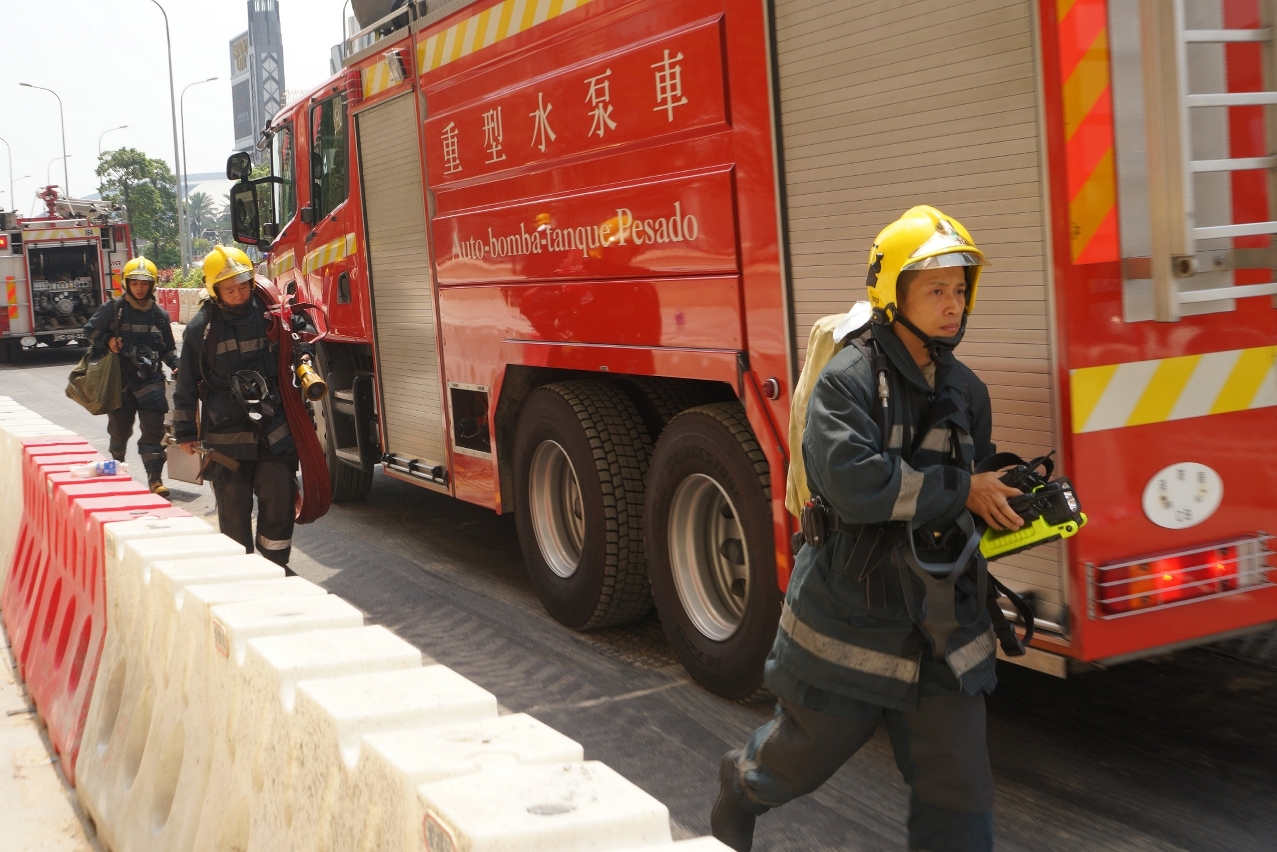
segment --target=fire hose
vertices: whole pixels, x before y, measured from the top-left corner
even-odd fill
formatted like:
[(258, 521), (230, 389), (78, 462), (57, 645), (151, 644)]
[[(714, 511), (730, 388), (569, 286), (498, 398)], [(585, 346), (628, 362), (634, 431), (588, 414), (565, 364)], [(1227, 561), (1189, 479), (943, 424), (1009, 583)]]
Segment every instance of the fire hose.
[[(285, 413), (298, 453), (302, 477), (302, 487), (295, 500), (295, 523), (305, 524), (313, 522), (326, 514), (331, 502), (331, 488), (327, 460), (306, 404), (306, 399), (318, 404), (326, 392), (326, 387), (312, 366), (310, 354), (314, 343), (323, 338), (324, 333), (304, 331), (304, 323), (294, 323), (294, 315), (305, 321), (307, 310), (320, 310), (318, 306), (281, 297), (273, 284), (259, 279), (257, 287), (268, 307), (268, 337), (277, 342), (279, 355), (280, 395), (283, 401)], [(292, 383), (285, 380), (286, 376), (293, 376)]]

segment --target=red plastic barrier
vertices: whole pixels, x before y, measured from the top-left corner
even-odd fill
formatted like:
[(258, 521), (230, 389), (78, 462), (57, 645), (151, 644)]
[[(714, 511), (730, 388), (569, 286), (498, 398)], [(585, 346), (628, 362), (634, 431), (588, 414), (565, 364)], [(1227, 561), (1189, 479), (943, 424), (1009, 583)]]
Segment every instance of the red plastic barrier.
[(13, 563), (0, 602), (11, 648), (20, 670), (25, 648), (30, 638), (37, 599), (44, 596), (48, 575), (47, 566), (50, 553), (51, 497), (47, 476), (52, 473), (64, 473), (73, 465), (88, 461), (100, 461), (103, 457), (81, 438), (76, 445), (67, 440), (60, 444), (45, 443), (24, 445), (22, 471), (23, 511)]
[(49, 590), (37, 609), (40, 626), (26, 650), (27, 687), (48, 730), (50, 740), (72, 785), (89, 704), (100, 661), (106, 630), (105, 556), (103, 550), (105, 522), (188, 515), (133, 481), (117, 483), (82, 480), (76, 483), (54, 484), (55, 535), (60, 538), (48, 563)]
[(159, 288), (156, 291), (158, 303), (169, 315), (171, 321), (175, 322), (179, 321), (180, 307), (180, 291), (176, 288)]

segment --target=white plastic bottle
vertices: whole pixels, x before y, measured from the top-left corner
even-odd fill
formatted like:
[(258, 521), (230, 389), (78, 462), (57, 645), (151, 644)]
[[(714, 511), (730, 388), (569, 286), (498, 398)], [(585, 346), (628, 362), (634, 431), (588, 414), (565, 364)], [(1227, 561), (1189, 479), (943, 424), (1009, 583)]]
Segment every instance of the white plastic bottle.
[(110, 460), (104, 460), (95, 462), (86, 462), (72, 466), (69, 471), (74, 478), (90, 478), (98, 476), (109, 476), (128, 473), (128, 467), (127, 463)]

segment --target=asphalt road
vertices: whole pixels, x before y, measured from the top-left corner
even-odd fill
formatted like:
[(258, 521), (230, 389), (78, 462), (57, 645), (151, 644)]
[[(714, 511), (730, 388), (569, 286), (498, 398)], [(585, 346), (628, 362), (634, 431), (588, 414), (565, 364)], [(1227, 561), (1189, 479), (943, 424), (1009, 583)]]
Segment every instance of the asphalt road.
[[(674, 659), (655, 616), (626, 627), (584, 635), (562, 628), (543, 611), (529, 583), (519, 552), (514, 520), (379, 475), (366, 502), (334, 506), (325, 519), (296, 531), (293, 568), (366, 611), (369, 623), (380, 623), (497, 695), (505, 710), (529, 713), (584, 743), (587, 758), (603, 760), (669, 806), (676, 839), (708, 834), (718, 759), (770, 716), (770, 706), (722, 701), (689, 682)], [(999, 850), (1277, 850), (1277, 670), (1198, 649), (1156, 662), (1143, 662), (1061, 680), (1000, 663), (1000, 686), (989, 702), (989, 739), (996, 782), (995, 825)], [(756, 836), (756, 850), (902, 850), (907, 798), (883, 730), (820, 791), (761, 818)], [(18, 364), (0, 365), (0, 393), (81, 434), (106, 452), (105, 418), (92, 418), (62, 394), (66, 375), (80, 353), (41, 349)], [(171, 484), (174, 502), (199, 515), (213, 515), (209, 489)], [(134, 446), (129, 449), (136, 477), (144, 479)]]

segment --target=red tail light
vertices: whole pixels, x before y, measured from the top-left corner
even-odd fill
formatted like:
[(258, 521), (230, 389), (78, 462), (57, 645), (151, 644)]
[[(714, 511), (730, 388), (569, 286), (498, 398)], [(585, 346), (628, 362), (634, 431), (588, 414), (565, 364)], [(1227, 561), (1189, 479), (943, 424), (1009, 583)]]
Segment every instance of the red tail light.
[(1163, 606), (1238, 589), (1239, 571), (1238, 546), (1231, 545), (1161, 558), (1152, 558), (1143, 562), (1098, 568), (1095, 580), (1098, 602), (1102, 613), (1110, 615)]

